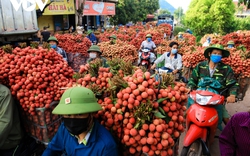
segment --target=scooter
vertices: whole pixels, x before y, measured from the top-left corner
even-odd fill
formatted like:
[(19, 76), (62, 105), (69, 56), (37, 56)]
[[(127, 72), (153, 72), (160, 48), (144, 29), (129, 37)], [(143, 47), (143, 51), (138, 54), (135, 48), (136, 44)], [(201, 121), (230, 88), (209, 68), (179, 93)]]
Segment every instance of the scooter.
[[(157, 76), (162, 74), (165, 73), (172, 73), (173, 71), (171, 68), (167, 67), (162, 67), (160, 68), (156, 68), (156, 73), (159, 73), (157, 74), (155, 75)], [(176, 81), (181, 81), (185, 83), (187, 83), (187, 82), (186, 78), (182, 76), (181, 72), (177, 72), (175, 78)], [(156, 80), (158, 79), (156, 76)]]
[(155, 60), (151, 60), (151, 53), (149, 49), (144, 48), (144, 50), (143, 48), (140, 57), (139, 55), (140, 59), (140, 63), (139, 61), (138, 66), (142, 66), (149, 70), (150, 68), (151, 63)]
[(217, 114), (216, 108), (214, 108), (215, 105), (219, 105), (224, 103), (224, 96), (205, 90), (195, 90), (190, 93), (190, 97), (196, 102), (189, 107), (188, 111), (187, 109), (186, 126), (188, 130), (184, 139), (183, 146), (184, 146), (181, 153), (181, 156), (199, 156), (203, 155), (210, 156), (210, 153), (208, 148), (209, 144), (213, 141), (217, 127), (219, 119), (218, 112)]

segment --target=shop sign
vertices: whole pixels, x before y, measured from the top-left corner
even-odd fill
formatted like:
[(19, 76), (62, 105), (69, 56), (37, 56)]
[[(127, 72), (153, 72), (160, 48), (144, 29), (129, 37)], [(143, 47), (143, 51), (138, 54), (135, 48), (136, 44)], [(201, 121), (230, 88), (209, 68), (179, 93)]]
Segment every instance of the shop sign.
[(75, 14), (75, 9), (74, 0), (54, 0), (54, 2), (53, 2), (47, 7), (46, 8), (44, 11), (43, 15), (62, 15), (71, 14)]
[(83, 15), (115, 15), (115, 4), (113, 3), (98, 2), (94, 1), (86, 1), (84, 7)]

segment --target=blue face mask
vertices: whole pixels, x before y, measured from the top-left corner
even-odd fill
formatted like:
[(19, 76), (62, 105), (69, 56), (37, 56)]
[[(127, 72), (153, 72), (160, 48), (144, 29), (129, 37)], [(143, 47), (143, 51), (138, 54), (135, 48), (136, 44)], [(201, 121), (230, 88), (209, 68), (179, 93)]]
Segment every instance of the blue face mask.
[(178, 35), (178, 38), (183, 38), (183, 36), (182, 35)]
[(171, 52), (173, 54), (175, 54), (179, 51), (176, 49), (172, 49)]
[(231, 44), (230, 45), (229, 43), (228, 48), (233, 48), (235, 46)]
[(212, 62), (217, 63), (221, 61), (222, 57), (221, 55), (211, 54), (210, 58)]
[(49, 46), (52, 48), (55, 49), (57, 48), (57, 45), (53, 44)]
[(147, 38), (147, 40), (149, 43), (152, 39), (151, 38)]

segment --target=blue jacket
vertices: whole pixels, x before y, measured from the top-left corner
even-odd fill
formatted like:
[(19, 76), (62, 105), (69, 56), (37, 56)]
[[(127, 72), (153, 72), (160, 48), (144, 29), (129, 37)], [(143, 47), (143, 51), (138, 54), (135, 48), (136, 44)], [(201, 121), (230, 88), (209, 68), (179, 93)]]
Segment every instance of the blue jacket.
[(78, 139), (70, 134), (64, 125), (64, 123), (62, 123), (57, 132), (50, 143), (49, 144), (47, 148), (44, 152), (42, 156), (61, 156), (64, 151), (67, 153), (67, 156), (118, 156), (117, 147), (117, 146), (111, 134), (101, 125), (100, 125), (96, 120), (89, 139), (86, 147), (84, 144), (80, 144), (78, 143)]
[(98, 41), (97, 40), (96, 36), (92, 33), (86, 37), (93, 43)]

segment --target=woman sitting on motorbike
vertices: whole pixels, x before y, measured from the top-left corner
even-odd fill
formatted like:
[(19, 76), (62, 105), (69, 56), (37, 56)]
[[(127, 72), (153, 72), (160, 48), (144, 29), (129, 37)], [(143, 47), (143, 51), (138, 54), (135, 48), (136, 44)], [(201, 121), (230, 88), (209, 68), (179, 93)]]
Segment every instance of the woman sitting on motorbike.
[(181, 55), (176, 52), (178, 52), (178, 48), (179, 44), (178, 43), (173, 41), (169, 45), (170, 48), (171, 46), (171, 52), (166, 52), (158, 58), (155, 60), (154, 65), (150, 68), (154, 70), (157, 65), (158, 64), (164, 60), (165, 60), (164, 67), (174, 74), (175, 74), (180, 71), (181, 71), (182, 67), (182, 57)]
[[(230, 55), (229, 51), (225, 50), (223, 46), (218, 44), (209, 47), (205, 49), (204, 56), (209, 60), (200, 63), (195, 67), (189, 80), (188, 85), (191, 90), (193, 89), (197, 89), (198, 87), (197, 85), (201, 78), (208, 77), (214, 78), (214, 79), (219, 81), (222, 86), (219, 90), (217, 90), (219, 93), (227, 88), (229, 92), (229, 96), (226, 95), (228, 94), (224, 92), (223, 96), (227, 97), (227, 103), (234, 103), (235, 101), (236, 94), (239, 86), (234, 75), (234, 73), (231, 67), (221, 62), (221, 59)], [(227, 123), (229, 119), (229, 115), (224, 106), (222, 110), (223, 118), (224, 122)]]

